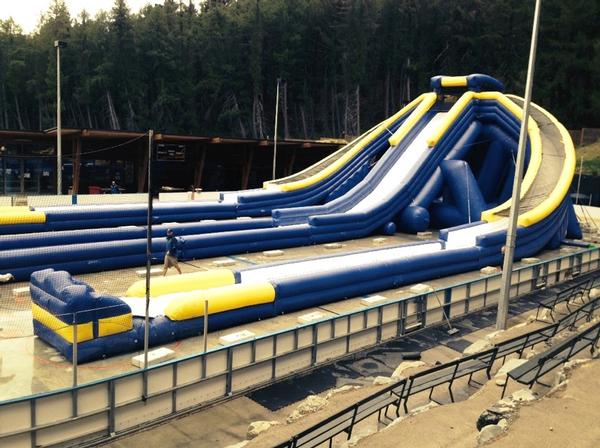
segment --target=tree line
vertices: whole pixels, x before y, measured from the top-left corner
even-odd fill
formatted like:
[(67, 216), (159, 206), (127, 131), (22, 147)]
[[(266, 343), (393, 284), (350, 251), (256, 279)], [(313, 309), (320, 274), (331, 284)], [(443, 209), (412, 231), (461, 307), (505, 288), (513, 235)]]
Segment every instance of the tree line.
[[(234, 0), (179, 1), (165, 0), (132, 13), (125, 0), (116, 0), (112, 9), (92, 17), (84, 12), (73, 18), (63, 0), (53, 0), (35, 32), (26, 35), (11, 19), (0, 22), (0, 129), (45, 129), (55, 126), (56, 66), (54, 40), (65, 40), (68, 45), (61, 53), (63, 126), (112, 129), (159, 129), (166, 132), (261, 137), (273, 137), (276, 84), (280, 79), (280, 136), (299, 138), (356, 135), (394, 112), (418, 94), (429, 89), (429, 77), (439, 74), (487, 73), (504, 81), (509, 92), (523, 93), (534, 1), (506, 0)], [(600, 32), (600, 0), (545, 0), (543, 6), (533, 100), (553, 112), (567, 127), (600, 126)]]

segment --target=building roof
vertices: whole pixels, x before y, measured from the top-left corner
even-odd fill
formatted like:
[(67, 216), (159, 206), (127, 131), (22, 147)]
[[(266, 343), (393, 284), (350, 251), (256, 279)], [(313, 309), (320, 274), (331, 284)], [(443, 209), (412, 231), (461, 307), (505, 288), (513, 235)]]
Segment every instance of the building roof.
[[(274, 141), (270, 139), (259, 139), (235, 137), (209, 136), (171, 134), (158, 132), (153, 139), (157, 142), (174, 143), (205, 143), (213, 145), (244, 145), (270, 147), (274, 145)], [(138, 131), (118, 130), (63, 128), (62, 133), (63, 137), (79, 137), (83, 139), (131, 139), (144, 137), (147, 133)], [(0, 130), (0, 140), (26, 141), (31, 140), (49, 140), (56, 137), (56, 127), (41, 131), (29, 130)], [(312, 139), (278, 139), (277, 144), (283, 147), (316, 148), (329, 148), (346, 144), (346, 140), (334, 138), (323, 138), (318, 140)]]

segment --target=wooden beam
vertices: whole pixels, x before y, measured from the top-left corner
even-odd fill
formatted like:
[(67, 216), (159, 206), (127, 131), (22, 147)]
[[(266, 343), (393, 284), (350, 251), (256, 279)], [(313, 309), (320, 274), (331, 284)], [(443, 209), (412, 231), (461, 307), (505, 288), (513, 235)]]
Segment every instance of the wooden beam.
[(76, 136), (73, 140), (73, 153), (72, 163), (73, 171), (72, 190), (72, 194), (79, 194), (80, 177), (81, 167), (81, 136)]
[(148, 161), (148, 153), (146, 145), (144, 141), (138, 145), (141, 152), (142, 152), (141, 163), (140, 163), (137, 175), (138, 180), (137, 185), (137, 193), (144, 193), (147, 181)]
[(199, 153), (199, 157), (197, 157), (195, 166), (194, 175), (194, 188), (202, 188), (202, 182), (203, 172), (205, 164), (206, 154), (207, 150), (205, 145), (202, 145)]
[(247, 149), (245, 163), (243, 167), (242, 174), (241, 190), (246, 190), (248, 187), (249, 177), (251, 172), (254, 154), (254, 148), (252, 147)]
[(296, 157), (297, 148), (293, 148), (290, 153), (290, 156), (289, 156), (287, 165), (284, 173), (284, 177), (290, 176), (293, 173)]

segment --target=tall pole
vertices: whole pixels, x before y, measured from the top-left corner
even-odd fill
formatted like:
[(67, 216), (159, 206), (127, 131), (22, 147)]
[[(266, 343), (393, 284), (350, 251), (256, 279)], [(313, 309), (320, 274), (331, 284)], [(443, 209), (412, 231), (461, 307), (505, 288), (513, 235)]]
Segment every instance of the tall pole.
[(152, 181), (151, 177), (152, 171), (152, 162), (153, 130), (148, 130), (148, 159), (147, 176), (148, 194), (147, 217), (147, 233), (146, 256), (146, 296), (144, 330), (144, 369), (148, 368), (149, 329), (149, 315), (150, 299), (151, 295), (150, 290), (150, 286), (152, 254), (152, 219), (153, 209), (152, 186)]
[(509, 224), (505, 246), (501, 288), (497, 314), (496, 330), (505, 330), (507, 325), (508, 309), (511, 287), (512, 270), (516, 236), (518, 215), (520, 206), (520, 199), (522, 176), (525, 157), (525, 149), (527, 136), (529, 117), (529, 113), (534, 73), (541, 4), (541, 0), (536, 0), (529, 57), (522, 121), (520, 131), (516, 165), (513, 184), (512, 197), (512, 205), (510, 209), (509, 220)]
[(276, 177), (276, 171), (277, 149), (278, 123), (279, 98), (280, 92), (280, 83), (281, 79), (279, 78), (277, 79), (276, 94), (276, 104), (275, 115), (274, 138), (274, 150), (273, 155), (272, 176), (273, 181)]
[(62, 195), (62, 134), (61, 111), (61, 84), (60, 75), (61, 77), (60, 68), (60, 49), (66, 46), (65, 42), (57, 40), (53, 43), (56, 48), (56, 54), (57, 76), (56, 80), (57, 84), (57, 101), (56, 99), (57, 107), (56, 113), (57, 149), (57, 174), (56, 178), (57, 186), (57, 195)]
[(583, 156), (582, 156), (580, 161), (580, 165), (579, 169), (577, 186), (576, 197), (576, 205), (577, 205), (579, 201), (580, 187), (582, 173), (583, 161)]

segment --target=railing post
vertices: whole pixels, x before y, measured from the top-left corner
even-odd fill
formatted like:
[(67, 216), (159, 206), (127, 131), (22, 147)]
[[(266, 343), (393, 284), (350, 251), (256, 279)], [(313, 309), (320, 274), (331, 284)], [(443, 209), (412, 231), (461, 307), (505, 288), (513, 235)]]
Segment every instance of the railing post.
[(226, 381), (225, 396), (232, 396), (233, 362), (233, 347), (227, 347), (227, 362)]
[(207, 353), (207, 343), (208, 323), (208, 300), (204, 300), (204, 316), (203, 337), (203, 353)]
[(378, 313), (377, 320), (377, 337), (376, 335), (377, 344), (381, 343), (382, 339), (382, 331), (383, 311), (383, 307), (381, 306), (377, 308)]
[(37, 430), (35, 429), (37, 425), (37, 419), (36, 402), (35, 398), (30, 401), (30, 424), (32, 429), (30, 433), (31, 448), (37, 448)]
[(318, 329), (317, 324), (313, 324), (312, 329), (312, 337), (311, 358), (311, 366), (315, 366), (317, 362), (317, 353), (318, 333)]
[(109, 403), (108, 416), (108, 431), (110, 436), (113, 436), (115, 432), (115, 414), (116, 406), (115, 387), (114, 380), (110, 380), (108, 384)]
[(77, 361), (78, 355), (78, 333), (77, 316), (77, 312), (74, 312), (72, 322), (73, 323), (72, 328), (73, 337), (72, 350), (72, 386), (76, 388), (78, 381), (78, 374), (77, 370), (78, 360)]

